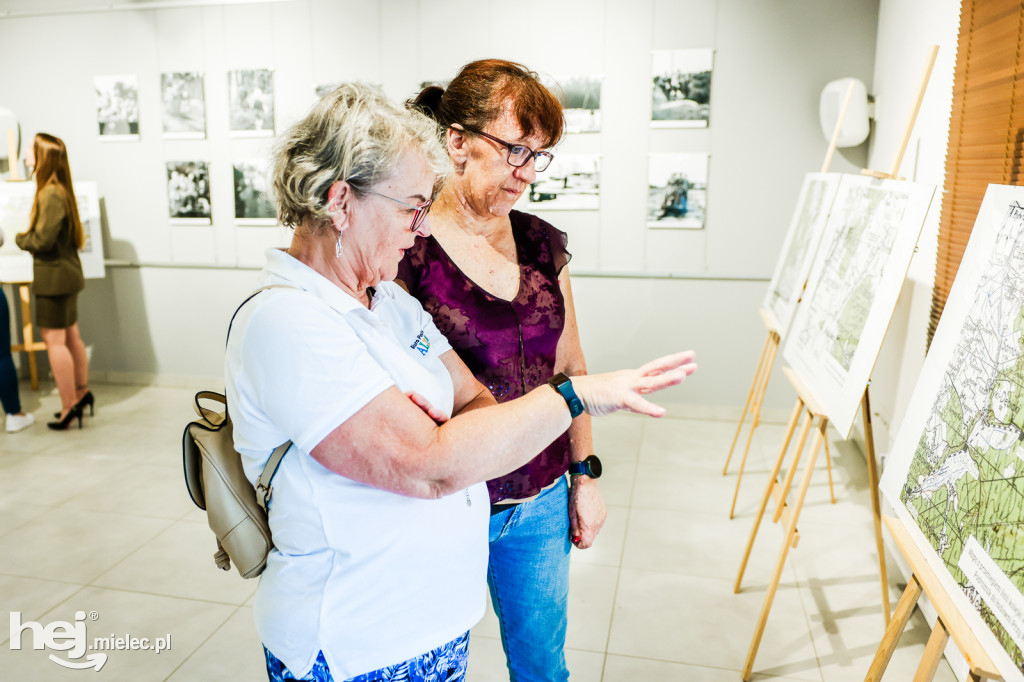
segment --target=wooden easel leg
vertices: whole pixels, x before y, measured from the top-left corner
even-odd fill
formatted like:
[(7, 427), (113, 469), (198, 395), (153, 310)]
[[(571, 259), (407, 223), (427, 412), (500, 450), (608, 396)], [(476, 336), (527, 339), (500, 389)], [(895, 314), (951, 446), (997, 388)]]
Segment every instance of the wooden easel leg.
[(827, 468), (830, 492), (831, 503), (836, 504), (836, 498), (834, 492), (834, 488), (831, 464), (831, 458), (828, 438), (826, 433), (824, 445)]
[(797, 470), (798, 470), (803, 451), (810, 428), (814, 420), (814, 415), (808, 410), (804, 429), (801, 434), (791, 465), (788, 470), (785, 480), (781, 487), (776, 509), (773, 515), (772, 522), (777, 523), (781, 517)]
[(871, 496), (874, 529), (879, 562), (883, 609), (883, 614), (886, 624), (890, 622), (890, 603), (882, 528), (879, 492), (878, 488), (879, 483), (876, 458), (873, 440), (873, 432), (868, 389), (866, 387), (861, 407), (864, 423), (866, 455)]
[(941, 618), (937, 619), (927, 643), (922, 659), (913, 679), (914, 682), (931, 682), (934, 676), (949, 638), (949, 633)]
[[(798, 398), (797, 402), (788, 424), (786, 433), (784, 437), (780, 456), (784, 456), (796, 427), (804, 404), (802, 400)], [(738, 476), (730, 509), (729, 516), (730, 519), (734, 518), (736, 504), (742, 476), (742, 469), (739, 477)], [(781, 467), (781, 463), (778, 463), (775, 473), (776, 477)]]
[(873, 659), (864, 682), (879, 682), (882, 678), (889, 661), (923, 591), (922, 587), (916, 576), (912, 575), (906, 588), (897, 605), (896, 610), (888, 624), (885, 634)]
[(773, 575), (764, 600), (742, 673), (742, 680), (750, 681), (754, 662), (772, 605), (785, 565), (789, 550), (796, 532), (796, 527), (805, 497), (813, 475), (817, 457), (824, 437), (827, 420), (822, 416), (819, 420), (819, 426), (812, 445), (811, 452), (807, 461), (797, 497), (792, 508), (792, 515), (785, 534), (775, 566)]
[(752, 422), (745, 445), (738, 472), (734, 495), (733, 506), (730, 512), (730, 519), (734, 511), (735, 505), (753, 438), (755, 432), (760, 423), (760, 412), (767, 386), (778, 347), (778, 336), (773, 333), (771, 335), (772, 343), (765, 364), (763, 373), (755, 395), (755, 403), (752, 412)]
[(764, 369), (765, 361), (767, 355), (772, 341), (773, 333), (770, 331), (762, 350), (751, 386), (749, 390), (733, 440), (727, 455), (727, 459), (723, 468), (722, 474), (726, 475), (730, 461), (750, 407), (752, 403)]
[[(32, 323), (30, 302), (29, 287), (26, 283), (19, 285), (19, 296), (21, 301), (22, 313), (22, 320), (23, 328), (22, 333), (23, 345), (28, 349), (34, 341), (34, 331)], [(38, 371), (36, 359), (33, 350), (26, 350), (29, 365), (31, 384), (33, 390), (39, 390)]]
[[(798, 399), (791, 418), (781, 449), (767, 483), (751, 532), (741, 563), (734, 586), (734, 593), (739, 592), (747, 563), (749, 559), (759, 526), (769, 502), (773, 485), (777, 484), (777, 478), (783, 462), (793, 433), (804, 405), (802, 399)], [(805, 424), (800, 439), (805, 439), (810, 426), (810, 422)]]

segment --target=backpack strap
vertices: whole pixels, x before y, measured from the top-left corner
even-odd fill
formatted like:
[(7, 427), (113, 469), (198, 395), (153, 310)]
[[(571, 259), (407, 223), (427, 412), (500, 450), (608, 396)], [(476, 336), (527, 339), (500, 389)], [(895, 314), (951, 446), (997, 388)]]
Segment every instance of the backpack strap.
[(256, 486), (257, 497), (257, 501), (265, 512), (268, 512), (270, 498), (272, 494), (272, 489), (271, 482), (284, 456), (293, 442), (289, 441), (277, 447), (272, 453), (263, 471), (258, 478)]
[[(292, 444), (290, 440), (275, 448), (256, 483), (257, 501), (264, 512), (268, 512), (270, 499), (272, 492), (271, 482), (284, 456)], [(238, 306), (229, 323), (226, 341), (226, 346), (235, 317), (243, 306), (249, 301), (264, 290), (278, 288), (287, 288), (302, 291), (299, 287), (281, 284), (263, 286), (251, 294)], [(212, 392), (203, 392), (196, 395), (196, 411), (204, 410), (199, 405), (198, 400), (203, 397), (215, 400), (220, 399), (225, 405), (225, 419), (227, 414), (226, 397)], [(202, 417), (209, 419), (204, 412), (199, 412)]]
[(259, 288), (251, 294), (237, 307), (230, 320), (228, 330), (226, 337), (226, 344), (229, 337), (231, 328), (234, 320), (241, 308), (253, 298), (260, 293), (265, 290), (277, 288), (287, 288), (302, 291), (300, 287), (290, 285), (278, 284), (273, 285), (269, 285)]

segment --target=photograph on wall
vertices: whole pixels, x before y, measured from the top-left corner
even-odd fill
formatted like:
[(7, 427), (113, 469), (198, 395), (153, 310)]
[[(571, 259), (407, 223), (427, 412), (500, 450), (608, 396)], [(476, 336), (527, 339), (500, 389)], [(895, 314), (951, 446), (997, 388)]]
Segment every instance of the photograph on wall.
[(798, 373), (842, 438), (848, 438), (893, 313), (934, 192), (933, 185), (842, 174), (803, 298), (797, 308), (783, 351), (784, 360)]
[(203, 74), (195, 72), (161, 73), (161, 92), (163, 112), (163, 134), (165, 138), (201, 139), (205, 137), (205, 106)]
[(1024, 518), (1021, 491), (1024, 473), (1024, 355), (1024, 258), (1024, 188), (989, 184), (926, 358), (895, 440), (879, 487), (971, 631), (975, 634), (1005, 680), (1024, 680), (1024, 542), (1020, 541)]
[(652, 52), (652, 109), (651, 118), (653, 127), (707, 127), (709, 118), (711, 77), (713, 53), (712, 49), (691, 49), (687, 50), (657, 50)]
[(527, 203), (530, 210), (598, 210), (600, 190), (600, 154), (556, 154), (549, 167), (542, 173), (536, 174), (536, 181), (530, 185), (527, 196)]
[(208, 161), (175, 161), (166, 163), (169, 205), (169, 215), (171, 224), (195, 224), (210, 225), (212, 220)]
[(274, 205), (267, 196), (267, 177), (268, 165), (266, 161), (235, 161), (233, 165), (235, 214), (236, 223), (240, 225), (265, 225), (272, 226), (278, 224), (277, 215)]
[(602, 75), (574, 75), (548, 78), (543, 79), (544, 83), (559, 99), (563, 107), (567, 133), (599, 132), (601, 128), (601, 114), (600, 105)]
[(265, 69), (229, 71), (228, 77), (230, 133), (234, 136), (272, 136), (274, 132), (274, 104), (273, 71)]
[(446, 89), (450, 83), (452, 79), (442, 79), (438, 80), (424, 80), (419, 83), (416, 91), (417, 93), (430, 86), (437, 86)]
[(325, 84), (319, 84), (315, 85), (314, 90), (316, 100), (320, 99), (329, 93), (334, 91), (341, 83), (327, 83)]
[(707, 199), (708, 155), (701, 153), (659, 153), (649, 155), (647, 226), (653, 228), (700, 229), (704, 226)]
[(776, 329), (784, 340), (803, 291), (821, 240), (827, 218), (837, 191), (841, 175), (837, 173), (807, 173), (797, 200), (796, 207), (762, 305), (774, 319)]
[(95, 76), (94, 83), (97, 99), (97, 120), (100, 140), (137, 140), (139, 136), (139, 103), (137, 77), (133, 75), (116, 75), (112, 76)]

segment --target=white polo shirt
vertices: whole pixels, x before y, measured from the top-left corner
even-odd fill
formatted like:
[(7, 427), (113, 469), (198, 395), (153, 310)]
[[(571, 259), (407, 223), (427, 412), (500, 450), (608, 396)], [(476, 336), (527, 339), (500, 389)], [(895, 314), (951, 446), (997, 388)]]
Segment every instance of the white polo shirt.
[(390, 386), (417, 392), (449, 416), (454, 403), (451, 377), (438, 357), (451, 348), (419, 303), (393, 282), (381, 282), (368, 310), (325, 278), (279, 249), (270, 249), (259, 285), (286, 284), (302, 288), (265, 290), (243, 306), (234, 320), (226, 353), (226, 388), (236, 447), (241, 454), (247, 476), (254, 484), (273, 449), (289, 439), (294, 442), (274, 478), (269, 520), (275, 544), (259, 584), (254, 609), (258, 632), (264, 645), (299, 677), (308, 673), (321, 649), (336, 680), (341, 680), (409, 659), (450, 641), (472, 627), (482, 617), (485, 606), (489, 498), (484, 482), (438, 500), (421, 500), (387, 492), (331, 472), (308, 454), (325, 436)]

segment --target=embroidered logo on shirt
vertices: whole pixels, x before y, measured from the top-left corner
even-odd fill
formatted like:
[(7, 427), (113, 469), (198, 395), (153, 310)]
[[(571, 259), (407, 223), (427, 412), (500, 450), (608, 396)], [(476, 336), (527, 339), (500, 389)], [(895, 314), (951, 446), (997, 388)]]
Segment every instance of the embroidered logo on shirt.
[(410, 348), (420, 352), (421, 355), (425, 356), (428, 354), (430, 347), (430, 343), (424, 332), (420, 331)]

